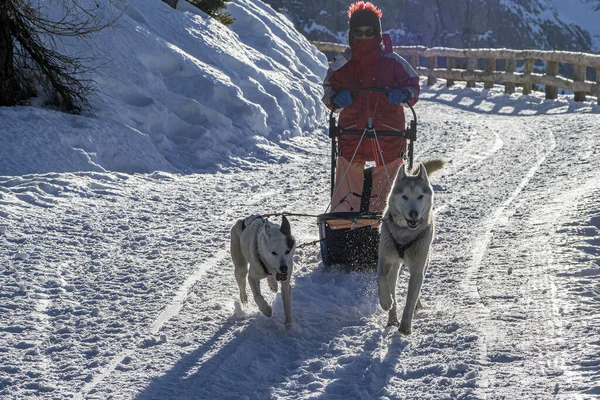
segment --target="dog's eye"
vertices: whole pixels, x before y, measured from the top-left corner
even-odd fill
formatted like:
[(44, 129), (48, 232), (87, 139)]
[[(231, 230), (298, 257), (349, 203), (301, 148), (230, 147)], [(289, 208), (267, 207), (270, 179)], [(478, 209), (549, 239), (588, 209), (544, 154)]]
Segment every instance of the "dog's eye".
[(404, 195), (401, 197), (405, 200), (408, 200), (408, 196)]
[(273, 251), (272, 253), (271, 251), (271, 254), (276, 256), (277, 254), (277, 253)]
[(284, 253), (287, 254), (291, 253), (290, 252), (290, 250), (288, 250)]
[(419, 196), (418, 197), (419, 201), (420, 200), (425, 196), (421, 195)]

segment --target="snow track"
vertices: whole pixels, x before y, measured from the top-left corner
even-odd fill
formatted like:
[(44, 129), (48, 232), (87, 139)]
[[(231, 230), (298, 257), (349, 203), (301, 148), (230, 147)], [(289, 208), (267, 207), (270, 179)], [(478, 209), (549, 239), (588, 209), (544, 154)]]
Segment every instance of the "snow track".
[[(600, 289), (599, 215), (597, 208), (600, 141), (593, 127), (598, 124), (597, 114), (532, 117), (492, 115), (474, 107), (463, 109), (447, 106), (441, 101), (421, 101), (422, 139), (416, 147), (418, 157), (440, 156), (450, 160), (445, 170), (433, 176), (437, 233), (423, 295), (426, 308), (416, 314), (412, 335), (405, 337), (385, 326), (386, 314), (379, 309), (373, 273), (323, 272), (317, 246), (298, 250), (295, 261), (293, 303), (295, 325), (288, 331), (284, 330), (281, 297), (265, 291), (266, 299), (273, 304), (273, 318), (264, 318), (252, 301), (241, 311), (228, 252), (230, 227), (237, 219), (253, 213), (296, 212), (319, 214), (329, 201), (329, 142), (310, 137), (293, 139), (288, 146), (302, 151), (280, 150), (281, 165), (258, 164), (256, 169), (227, 174), (175, 175), (166, 174), (130, 175), (107, 173), (52, 174), (0, 179), (1, 218), (6, 222), (0, 234), (2, 271), (0, 276), (2, 303), (0, 350), (6, 361), (0, 369), (0, 394), (5, 397), (179, 399), (217, 398), (330, 399), (367, 398), (573, 398), (597, 395), (600, 367), (597, 363)], [(293, 232), (302, 244), (318, 237), (314, 218), (291, 218)], [(404, 301), (408, 275), (403, 271), (398, 283), (398, 300)]]
[[(166, 307), (163, 310), (149, 327), (150, 335), (157, 335), (162, 327), (181, 310), (192, 286), (215, 264), (215, 260), (223, 260), (229, 254), (224, 251), (218, 251), (214, 259), (210, 259), (206, 262), (200, 265), (186, 280), (177, 291), (171, 303)], [(88, 384), (83, 387), (80, 395), (75, 398), (83, 398), (98, 384), (111, 373), (112, 373), (123, 360), (130, 357), (134, 353), (135, 349), (126, 349), (112, 359), (109, 364)], [(142, 347), (148, 342), (147, 338), (136, 347)], [(159, 341), (164, 339), (158, 338)]]
[[(492, 211), (490, 215), (483, 222), (482, 233), (474, 239), (473, 244), (472, 258), (468, 268), (466, 278), (463, 282), (464, 289), (476, 302), (476, 310), (470, 315), (474, 318), (473, 323), (481, 329), (483, 336), (481, 362), (485, 368), (493, 356), (487, 349), (490, 343), (502, 342), (504, 338), (503, 328), (491, 318), (491, 311), (482, 299), (479, 288), (480, 284), (482, 264), (491, 242), (493, 233), (514, 211), (508, 209), (522, 192), (556, 146), (553, 135), (549, 131), (549, 144), (542, 154), (538, 155), (538, 160), (534, 159), (534, 165), (527, 172), (519, 184), (505, 201)], [(489, 389), (495, 386), (493, 382), (494, 378), (490, 377), (490, 371), (483, 369), (480, 385), (484, 388)], [(521, 132), (526, 132), (529, 130), (518, 127)], [(508, 267), (507, 271), (512, 271), (512, 267)]]

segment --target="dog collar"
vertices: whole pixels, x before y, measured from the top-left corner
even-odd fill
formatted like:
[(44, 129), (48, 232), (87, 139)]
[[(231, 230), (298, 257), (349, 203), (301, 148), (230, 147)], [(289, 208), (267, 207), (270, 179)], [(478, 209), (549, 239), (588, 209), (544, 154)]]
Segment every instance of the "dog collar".
[[(398, 253), (399, 257), (403, 259), (405, 251), (408, 249), (415, 243), (419, 240), (422, 233), (423, 232), (420, 233), (413, 239), (407, 243), (403, 244), (398, 243), (394, 236), (389, 228), (387, 228), (390, 235), (393, 243)], [(389, 222), (395, 223), (390, 213), (387, 214)]]
[[(265, 273), (265, 274), (270, 275), (270, 276), (275, 275), (277, 281), (283, 281), (287, 280), (287, 274), (279, 274), (276, 270), (274, 274), (270, 273), (267, 267), (260, 254), (258, 254), (258, 258), (259, 262)], [(242, 232), (246, 229), (246, 225), (245, 223), (246, 221), (245, 218), (242, 222)], [(263, 219), (263, 217), (261, 216), (257, 216), (257, 218)]]
[(274, 275), (277, 281), (286, 281), (287, 279), (287, 273), (279, 273), (275, 270), (274, 274), (269, 272), (267, 267), (260, 254), (258, 254), (259, 264), (260, 262), (261, 266), (266, 274), (272, 276)]
[(269, 272), (267, 267), (260, 254), (258, 254), (258, 256), (259, 262), (264, 271), (267, 275), (274, 275)]

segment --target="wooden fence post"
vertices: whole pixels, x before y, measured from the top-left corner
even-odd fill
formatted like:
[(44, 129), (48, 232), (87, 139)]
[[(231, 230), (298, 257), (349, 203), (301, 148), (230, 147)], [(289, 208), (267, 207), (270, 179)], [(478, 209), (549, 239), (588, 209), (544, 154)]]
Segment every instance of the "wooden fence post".
[[(555, 61), (547, 61), (546, 66), (546, 75), (551, 76), (557, 76), (559, 68), (559, 63)], [(546, 93), (545, 98), (548, 99), (556, 99), (558, 92), (558, 88), (553, 86), (548, 86), (547, 84), (545, 92)]]
[[(491, 74), (494, 72), (495, 68), (495, 64), (496, 60), (492, 58), (487, 58), (485, 64), (485, 70), (486, 74)], [(494, 84), (493, 82), (484, 82), (484, 89), (491, 89), (493, 88)]]
[[(514, 59), (507, 59), (506, 62), (506, 68), (505, 68), (507, 73), (514, 73), (516, 70), (516, 60)], [(508, 94), (513, 94), (515, 91), (515, 83), (512, 83), (509, 82), (505, 83), (505, 93)]]
[[(433, 69), (437, 68), (437, 57), (428, 57), (428, 69), (433, 72)], [(430, 86), (437, 82), (437, 78), (431, 75), (428, 76), (427, 85)]]
[[(455, 59), (452, 57), (447, 57), (447, 70), (451, 72), (455, 65)], [(455, 82), (455, 81), (451, 79), (447, 79), (447, 83), (446, 86), (449, 87), (453, 86)]]
[[(477, 59), (475, 58), (468, 58), (467, 61), (467, 71), (471, 71), (471, 72), (475, 70), (477, 65)], [(466, 86), (472, 88), (476, 86), (476, 82), (474, 81), (467, 81)]]
[(417, 55), (411, 55), (410, 58), (410, 63), (413, 68), (414, 69), (416, 70), (420, 65), (419, 60), (419, 56)]
[[(534, 61), (533, 59), (525, 59), (524, 72), (524, 74), (529, 74), (533, 73)], [(524, 84), (523, 85), (523, 89), (522, 94), (526, 95), (530, 94), (532, 90), (532, 84), (530, 83), (526, 83)]]
[[(582, 82), (586, 80), (586, 76), (587, 68), (585, 65), (581, 65), (575, 64), (574, 67), (574, 76), (573, 80), (576, 81), (580, 81)], [(577, 102), (581, 102), (586, 100), (586, 92), (575, 92), (574, 95), (574, 100)]]

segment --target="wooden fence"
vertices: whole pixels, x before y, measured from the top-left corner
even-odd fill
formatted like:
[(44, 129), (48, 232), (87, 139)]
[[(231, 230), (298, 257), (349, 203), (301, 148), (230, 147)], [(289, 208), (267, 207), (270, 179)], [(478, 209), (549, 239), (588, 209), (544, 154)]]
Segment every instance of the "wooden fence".
[[(455, 81), (466, 81), (468, 87), (474, 87), (476, 82), (484, 82), (484, 88), (489, 89), (495, 84), (503, 84), (507, 94), (514, 93), (516, 84), (522, 85), (522, 94), (531, 94), (533, 84), (544, 85), (547, 99), (556, 99), (559, 87), (573, 92), (575, 101), (585, 101), (587, 94), (595, 95), (600, 105), (600, 55), (574, 52), (560, 51), (495, 49), (477, 49), (429, 48), (422, 46), (394, 46), (394, 51), (405, 57), (419, 74), (428, 77), (427, 85), (433, 85), (438, 78), (447, 79), (447, 86), (452, 86)], [(341, 52), (347, 47), (341, 44), (322, 42), (312, 42), (318, 49), (325, 52)], [(558, 76), (560, 63), (573, 65), (573, 80)], [(545, 73), (534, 73), (534, 60), (541, 60), (545, 62)], [(588, 67), (595, 69), (595, 82), (586, 80)], [(505, 71), (496, 70), (497, 60), (504, 60)], [(523, 61), (523, 72), (516, 72), (517, 61)], [(438, 68), (440, 58), (445, 59), (446, 68)], [(426, 67), (421, 66), (421, 60), (427, 60)], [(460, 60), (465, 68), (456, 68)], [(480, 64), (485, 66), (483, 70), (477, 69)]]

